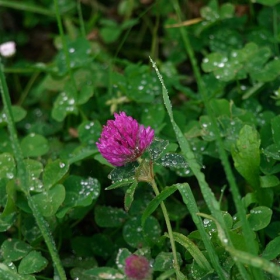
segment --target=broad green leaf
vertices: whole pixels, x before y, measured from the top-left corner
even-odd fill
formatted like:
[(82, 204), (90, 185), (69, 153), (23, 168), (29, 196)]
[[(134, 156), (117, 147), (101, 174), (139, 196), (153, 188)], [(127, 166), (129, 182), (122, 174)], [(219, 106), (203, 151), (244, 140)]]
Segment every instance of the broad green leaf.
[(43, 170), (43, 164), (39, 161), (31, 159), (26, 159), (24, 160), (27, 168), (30, 174), (31, 179), (34, 178), (38, 178), (42, 172)]
[(124, 206), (126, 211), (128, 211), (129, 210), (132, 203), (134, 199), (134, 195), (136, 188), (138, 184), (137, 180), (136, 182), (135, 180), (131, 185), (126, 191), (124, 201)]
[(98, 140), (100, 136), (102, 128), (102, 127), (98, 120), (92, 121), (88, 121), (88, 120), (81, 123), (78, 128), (78, 135), (81, 142), (89, 146), (95, 146), (95, 144)]
[(100, 34), (105, 43), (109, 43), (108, 44), (112, 43), (116, 41), (120, 35), (122, 30), (120, 28), (116, 23), (114, 26), (106, 26), (101, 28), (100, 30)]
[(1, 251), (3, 256), (5, 260), (14, 261), (20, 260), (22, 258), (28, 254), (32, 249), (32, 247), (28, 244), (20, 240), (16, 239), (8, 239), (4, 241), (1, 246)]
[(78, 97), (77, 104), (80, 105), (84, 104), (92, 97), (94, 92), (93, 89), (93, 85), (90, 83), (83, 85), (78, 95)]
[(262, 257), (268, 260), (272, 260), (277, 258), (280, 254), (280, 236), (279, 236), (275, 238), (267, 244), (262, 254)]
[(200, 250), (195, 243), (194, 243), (187, 237), (180, 233), (174, 232), (173, 231), (174, 240), (183, 246), (192, 256), (197, 263), (200, 269), (204, 270), (208, 272), (212, 270), (212, 268), (210, 264), (203, 254)]
[(187, 168), (187, 163), (185, 159), (182, 155), (174, 153), (166, 153), (164, 156), (159, 158), (156, 162), (157, 163), (161, 165), (166, 167), (183, 168)]
[(145, 209), (145, 210), (142, 215), (141, 222), (142, 226), (144, 225), (146, 220), (157, 208), (160, 204), (162, 202), (168, 197), (174, 193), (177, 189), (177, 187), (175, 186), (170, 186), (172, 187), (167, 187), (158, 195), (149, 203)]
[(78, 176), (70, 175), (64, 182), (66, 193), (65, 200), (64, 200), (62, 209), (57, 213), (57, 217), (63, 217), (71, 208), (76, 207), (84, 207), (88, 206), (99, 196), (100, 190), (100, 185), (97, 179), (90, 177), (86, 179)]
[(77, 92), (76, 89), (72, 83), (68, 83), (65, 87), (64, 91), (60, 93), (55, 101), (53, 106), (51, 116), (52, 114), (52, 118), (59, 122), (63, 121), (67, 115), (72, 114), (78, 115), (77, 101), (76, 103), (77, 96)]
[[(27, 113), (22, 107), (18, 106), (13, 106), (11, 107), (12, 111), (13, 119), (15, 122), (18, 122), (25, 118), (25, 117)], [(3, 112), (1, 112), (0, 115), (0, 126), (8, 124), (7, 123), (7, 118), (5, 113)]]
[(17, 216), (16, 212), (15, 212), (8, 214), (3, 217), (2, 216), (1, 214), (0, 216), (0, 232), (6, 232), (15, 222), (17, 218)]
[(49, 151), (49, 146), (48, 141), (44, 136), (32, 133), (22, 139), (21, 143), (21, 147), (24, 157), (37, 157), (41, 156), (45, 154)]
[(98, 226), (107, 228), (116, 227), (121, 227), (124, 223), (128, 217), (128, 215), (123, 209), (119, 208), (115, 208), (107, 206), (97, 206), (95, 209), (94, 213), (95, 217), (95, 221)]
[(43, 175), (43, 182), (45, 190), (49, 190), (54, 184), (58, 183), (67, 172), (68, 172), (69, 166), (68, 162), (64, 160), (58, 159), (57, 160), (50, 162), (46, 165)]
[(127, 244), (134, 248), (137, 248), (145, 246), (150, 246), (157, 243), (161, 233), (161, 229), (159, 224), (157, 220), (152, 216), (148, 217), (144, 226), (143, 228), (141, 225), (141, 218), (139, 215), (138, 217), (134, 217), (127, 221), (124, 226), (123, 229), (123, 237)]
[(0, 279), (3, 280), (35, 280), (37, 279), (33, 276), (29, 275), (21, 275), (19, 274), (15, 271), (10, 268), (10, 267), (3, 263), (0, 263)]
[(141, 123), (146, 126), (149, 126), (158, 131), (157, 129), (159, 129), (162, 125), (163, 120), (164, 122), (165, 112), (164, 107), (161, 103), (159, 104), (154, 104), (148, 105), (142, 113), (141, 118)]
[(263, 229), (268, 226), (271, 220), (272, 214), (272, 210), (269, 208), (265, 206), (259, 206), (250, 210), (250, 213), (248, 217), (248, 220), (253, 230), (256, 231)]
[(270, 6), (274, 6), (279, 3), (280, 3), (280, 0), (254, 0), (251, 2), (261, 3), (259, 4)]
[[(165, 271), (173, 268), (173, 255), (172, 253), (160, 252), (155, 259), (153, 266), (153, 270), (156, 271)], [(177, 251), (177, 257), (179, 265), (181, 265), (182, 264), (182, 260), (181, 256)]]
[(280, 161), (280, 145), (278, 144), (274, 144), (270, 145), (263, 150), (263, 153), (268, 157), (273, 159), (278, 160)]
[(0, 179), (13, 179), (15, 175), (16, 167), (14, 159), (12, 155), (8, 153), (3, 153), (1, 154), (0, 155)]
[[(202, 65), (202, 69), (206, 72), (213, 72), (216, 78), (226, 82), (238, 78), (236, 79), (246, 78), (247, 73), (258, 79), (259, 74), (260, 76), (260, 81), (267, 78), (261, 76), (260, 74), (264, 72), (263, 70), (263, 66), (267, 61), (271, 55), (271, 51), (268, 47), (264, 47), (260, 48), (254, 43), (247, 43), (243, 49), (238, 49), (231, 52), (229, 56), (225, 54), (219, 53), (212, 53), (206, 56), (203, 61)], [(274, 70), (277, 66), (274, 62), (271, 66), (267, 66)]]
[(277, 176), (271, 175), (267, 175), (265, 176), (261, 176), (260, 179), (260, 184), (262, 188), (268, 188), (275, 187), (280, 185), (280, 182)]
[(88, 244), (92, 250), (94, 254), (94, 256), (100, 256), (104, 258), (108, 258), (113, 253), (114, 249), (114, 245), (112, 241), (108, 236), (104, 234), (99, 233), (93, 235), (90, 241), (90, 244)]
[(253, 188), (258, 189), (260, 184), (259, 179), (260, 154), (260, 142), (258, 133), (256, 129), (250, 126), (246, 125), (240, 130), (239, 137), (235, 144), (232, 148), (232, 154), (234, 162), (235, 167), (238, 171), (250, 184)]
[(48, 263), (47, 259), (42, 256), (40, 252), (34, 251), (32, 251), (22, 259), (19, 265), (18, 270), (20, 274), (30, 274), (39, 272), (44, 269), (47, 265)]
[(50, 217), (56, 214), (56, 213), (58, 209), (62, 204), (65, 198), (65, 189), (63, 185), (57, 184), (59, 185), (56, 185), (50, 189), (36, 195), (32, 196), (32, 198), (37, 205), (38, 208), (42, 215), (46, 217)]
[(116, 259), (116, 263), (118, 267), (119, 270), (123, 271), (125, 266), (125, 261), (131, 254), (131, 252), (126, 248), (120, 248), (117, 255)]
[[(90, 43), (86, 38), (82, 37), (78, 37), (74, 40), (69, 41), (71, 42), (67, 42), (68, 56), (69, 59), (71, 63), (70, 62), (70, 67), (73, 69), (85, 67), (87, 65), (92, 62), (93, 59), (92, 54), (92, 48)], [(65, 57), (64, 49), (62, 47), (61, 49), (56, 57), (55, 61), (56, 63), (55, 67), (51, 70), (55, 71), (55, 75), (63, 76), (69, 71), (69, 67), (67, 64), (67, 60)], [(69, 85), (72, 82), (68, 80), (63, 84)], [(79, 82), (80, 81), (76, 81), (77, 86)], [(68, 1), (66, 2), (70, 2), (72, 1)]]
[(148, 148), (152, 160), (154, 161), (157, 160), (167, 147), (169, 142), (168, 140), (164, 140), (156, 138), (155, 138), (149, 148), (149, 150)]
[(113, 183), (124, 180), (125, 179), (132, 179), (135, 175), (135, 171), (139, 164), (136, 162), (129, 162), (123, 166), (114, 168), (108, 176), (109, 179), (112, 180), (112, 184)]
[(95, 276), (97, 280), (98, 279), (124, 279), (125, 277), (124, 275), (120, 273), (118, 269), (107, 267), (96, 267), (98, 268), (93, 268), (86, 271), (84, 273), (87, 275)]

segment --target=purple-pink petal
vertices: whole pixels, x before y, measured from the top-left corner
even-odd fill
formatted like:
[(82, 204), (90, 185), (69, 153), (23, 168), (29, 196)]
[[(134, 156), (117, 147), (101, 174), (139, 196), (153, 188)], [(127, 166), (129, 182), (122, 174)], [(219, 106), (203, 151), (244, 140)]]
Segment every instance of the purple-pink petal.
[(145, 128), (144, 126), (139, 124), (136, 120), (129, 116), (127, 116), (125, 112), (121, 112), (118, 114), (116, 113), (114, 114), (115, 120), (108, 120), (106, 126), (104, 126), (99, 140), (96, 144), (100, 152), (105, 159), (113, 165), (117, 166), (121, 166), (129, 162), (135, 161), (139, 157), (140, 157), (149, 146), (152, 142), (154, 138), (154, 130), (149, 127)]

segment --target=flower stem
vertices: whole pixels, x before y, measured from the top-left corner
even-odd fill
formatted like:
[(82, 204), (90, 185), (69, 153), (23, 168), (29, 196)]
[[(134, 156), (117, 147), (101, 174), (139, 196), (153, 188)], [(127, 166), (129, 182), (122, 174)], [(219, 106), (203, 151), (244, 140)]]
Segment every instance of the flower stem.
[[(175, 243), (173, 235), (173, 233), (170, 221), (166, 207), (163, 201), (162, 203), (161, 201), (160, 205), (163, 213), (167, 228), (169, 237), (170, 239), (171, 247), (173, 255), (174, 261), (173, 265), (176, 273), (177, 279), (181, 279), (180, 272), (180, 267), (178, 263), (178, 261)], [(154, 179), (150, 182), (150, 183), (156, 195), (157, 196), (158, 196), (160, 192)], [(184, 279), (187, 279), (185, 276)]]

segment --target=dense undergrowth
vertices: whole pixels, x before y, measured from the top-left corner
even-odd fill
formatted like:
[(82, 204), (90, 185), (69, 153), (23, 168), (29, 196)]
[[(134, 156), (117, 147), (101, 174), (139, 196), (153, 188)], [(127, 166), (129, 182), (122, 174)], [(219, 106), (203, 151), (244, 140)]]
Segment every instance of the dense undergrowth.
[[(280, 62), (279, 58), (280, 26), (280, 0), (232, 1), (188, 1), (140, 0), (104, 1), (14, 1), (0, 0), (0, 44), (10, 41), (16, 42), (16, 53), (11, 57), (1, 56), (0, 85), (3, 106), (0, 117), (0, 279), (74, 279), (78, 280), (103, 279), (280, 279), (279, 257), (280, 251), (280, 222), (279, 218), (280, 170)], [(102, 157), (96, 145), (103, 127), (115, 112), (124, 112), (145, 126), (154, 129), (155, 139), (140, 160), (115, 168)], [(144, 257), (150, 264), (149, 273), (130, 276), (142, 265), (128, 268), (134, 260), (134, 255)]]

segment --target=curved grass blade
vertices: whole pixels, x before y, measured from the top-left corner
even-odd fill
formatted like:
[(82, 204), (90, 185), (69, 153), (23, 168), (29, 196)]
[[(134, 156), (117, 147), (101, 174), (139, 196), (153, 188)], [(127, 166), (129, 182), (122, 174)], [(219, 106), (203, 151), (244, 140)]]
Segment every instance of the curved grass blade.
[(142, 226), (144, 225), (146, 220), (157, 208), (160, 204), (162, 202), (168, 197), (172, 194), (177, 190), (177, 188), (174, 184), (174, 186), (168, 187), (166, 188), (149, 203), (146, 208), (142, 216), (141, 221)]

